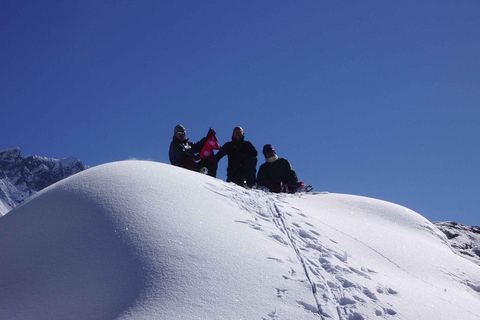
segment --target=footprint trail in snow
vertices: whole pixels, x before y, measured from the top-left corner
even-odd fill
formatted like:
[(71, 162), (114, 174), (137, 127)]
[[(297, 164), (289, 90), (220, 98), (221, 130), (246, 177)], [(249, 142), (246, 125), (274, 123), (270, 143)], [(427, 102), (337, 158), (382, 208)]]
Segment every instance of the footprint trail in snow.
[[(341, 248), (336, 240), (322, 235), (301, 210), (291, 205), (288, 201), (288, 197), (323, 196), (319, 193), (304, 195), (296, 195), (274, 194), (258, 190), (248, 190), (234, 186), (219, 190), (217, 186), (207, 186), (211, 191), (222, 195), (250, 214), (245, 219), (235, 221), (265, 234), (265, 236), (293, 250), (298, 261), (282, 277), (284, 281), (299, 281), (304, 282), (310, 286), (316, 306), (301, 300), (296, 302), (307, 311), (318, 314), (320, 319), (338, 319), (359, 320), (371, 318), (367, 315), (392, 318), (397, 313), (392, 305), (383, 299), (384, 296), (397, 295), (397, 290), (383, 286), (382, 276), (378, 274), (371, 267), (361, 265), (349, 256), (348, 252)], [(288, 294), (288, 290), (279, 285), (276, 294), (279, 299), (284, 299)], [(288, 262), (274, 257), (265, 257), (280, 263)], [(276, 319), (274, 312), (264, 319)], [(373, 315), (371, 310), (375, 310)]]

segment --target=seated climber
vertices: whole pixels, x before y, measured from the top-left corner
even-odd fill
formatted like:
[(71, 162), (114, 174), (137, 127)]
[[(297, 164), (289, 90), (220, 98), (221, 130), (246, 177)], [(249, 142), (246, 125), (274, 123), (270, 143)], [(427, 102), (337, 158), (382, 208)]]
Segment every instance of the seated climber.
[(299, 182), (296, 173), (288, 160), (278, 157), (272, 144), (268, 144), (263, 147), (263, 152), (266, 162), (260, 166), (257, 177), (257, 185), (260, 187), (264, 187), (275, 193), (285, 192), (294, 193), (298, 191), (310, 191), (312, 187), (307, 188), (303, 182)]

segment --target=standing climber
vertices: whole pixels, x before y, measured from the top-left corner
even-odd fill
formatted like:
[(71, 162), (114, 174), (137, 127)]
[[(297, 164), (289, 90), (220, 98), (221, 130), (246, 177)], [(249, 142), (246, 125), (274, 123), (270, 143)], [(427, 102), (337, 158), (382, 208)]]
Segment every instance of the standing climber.
[(234, 128), (232, 135), (232, 140), (224, 144), (221, 149), (216, 155), (217, 162), (226, 155), (228, 155), (227, 178), (227, 182), (232, 182), (239, 185), (251, 187), (255, 184), (255, 180), (257, 159), (257, 152), (253, 145), (249, 141), (245, 141), (245, 135), (242, 127), (238, 126)]

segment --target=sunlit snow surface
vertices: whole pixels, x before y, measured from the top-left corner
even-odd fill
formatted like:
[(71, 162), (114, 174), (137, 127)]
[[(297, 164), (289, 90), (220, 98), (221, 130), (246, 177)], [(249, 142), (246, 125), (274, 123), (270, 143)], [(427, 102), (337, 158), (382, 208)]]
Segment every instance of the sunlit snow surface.
[(346, 319), (350, 320), (373, 319), (480, 319), (480, 266), (454, 254), (443, 234), (430, 222), (415, 212), (395, 204), (357, 196), (321, 193), (295, 195), (273, 194), (258, 190), (249, 190), (206, 176), (164, 164), (144, 161), (127, 161), (108, 164), (89, 169), (47, 188), (0, 219), (0, 319), (102, 319)]

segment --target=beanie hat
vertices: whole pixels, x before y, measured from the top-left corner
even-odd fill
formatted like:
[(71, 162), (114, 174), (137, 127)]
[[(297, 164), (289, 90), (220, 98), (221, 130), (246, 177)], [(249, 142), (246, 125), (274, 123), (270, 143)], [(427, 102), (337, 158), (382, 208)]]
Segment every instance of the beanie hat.
[(271, 152), (275, 152), (275, 151), (274, 147), (270, 144), (268, 144), (264, 146), (263, 149), (263, 154), (265, 155)]
[(175, 125), (174, 134), (181, 133), (186, 133), (186, 130), (184, 126), (180, 124), (176, 126)]

